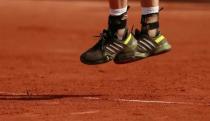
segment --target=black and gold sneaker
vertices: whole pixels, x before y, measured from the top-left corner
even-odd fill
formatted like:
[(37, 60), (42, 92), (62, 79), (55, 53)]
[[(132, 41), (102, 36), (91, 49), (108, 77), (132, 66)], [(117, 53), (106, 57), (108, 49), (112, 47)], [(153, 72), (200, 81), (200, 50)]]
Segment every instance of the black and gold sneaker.
[(167, 52), (170, 50), (171, 50), (171, 46), (168, 42), (166, 38), (161, 34), (157, 35), (156, 37), (152, 38), (147, 35), (142, 34), (141, 36), (135, 38), (139, 41), (136, 42), (138, 43), (136, 49), (133, 51), (127, 51), (125, 50), (120, 53), (118, 53), (114, 60), (114, 62), (118, 64), (122, 64), (132, 62), (143, 59), (150, 56), (157, 55), (162, 53)]
[(137, 40), (135, 39), (133, 34), (128, 31), (127, 26), (127, 13), (126, 13), (119, 16), (109, 16), (109, 21), (108, 23), (109, 25), (107, 30), (103, 30), (99, 37), (100, 37), (99, 41), (91, 48), (82, 54), (80, 58), (81, 62), (85, 64), (92, 65), (105, 63), (110, 61), (114, 59), (116, 55), (124, 50), (128, 50), (134, 48), (132, 47), (137, 45)]
[(117, 54), (114, 60), (114, 62), (118, 64), (122, 64), (132, 62), (143, 59), (147, 57), (160, 54), (168, 51), (171, 50), (171, 46), (165, 37), (160, 33), (159, 28), (159, 24), (158, 20), (159, 14), (157, 13), (158, 14), (154, 14), (143, 16), (142, 17), (142, 22), (141, 20), (142, 27), (141, 31), (137, 30), (137, 28), (134, 34), (134, 35), (137, 40), (137, 46), (134, 51), (127, 51), (125, 50)]
[(103, 33), (101, 33), (100, 39), (98, 43), (90, 49), (81, 55), (80, 59), (82, 63), (90, 65), (100, 64), (108, 62), (114, 59), (116, 55), (124, 50), (128, 50), (129, 49), (134, 47), (132, 46), (136, 46), (137, 42), (137, 41), (131, 33), (127, 33), (124, 39), (122, 40), (116, 39), (118, 38), (113, 38), (111, 34), (110, 36), (110, 31), (106, 30), (104, 30)]

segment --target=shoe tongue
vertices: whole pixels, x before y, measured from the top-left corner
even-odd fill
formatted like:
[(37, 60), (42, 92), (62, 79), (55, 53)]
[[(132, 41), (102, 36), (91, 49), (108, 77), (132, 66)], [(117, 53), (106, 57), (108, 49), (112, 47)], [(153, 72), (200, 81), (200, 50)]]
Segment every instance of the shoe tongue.
[(126, 38), (127, 36), (128, 30), (125, 28), (121, 29), (119, 29), (115, 31), (111, 31), (110, 29), (110, 36), (118, 40), (122, 40)]
[(120, 29), (122, 30), (118, 30), (117, 36), (119, 40), (124, 40), (128, 35), (128, 30), (126, 29)]

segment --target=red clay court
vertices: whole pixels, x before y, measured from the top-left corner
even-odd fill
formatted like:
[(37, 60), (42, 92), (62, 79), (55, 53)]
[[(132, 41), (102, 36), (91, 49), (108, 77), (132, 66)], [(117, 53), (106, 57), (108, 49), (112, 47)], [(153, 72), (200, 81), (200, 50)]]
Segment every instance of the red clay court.
[[(210, 121), (210, 42), (209, 38), (210, 18), (210, 3), (182, 3), (174, 2), (161, 4), (165, 9), (161, 14), (161, 30), (173, 45), (173, 50), (169, 53), (124, 65), (118, 65), (112, 63), (94, 66), (88, 66), (80, 63), (79, 58), (80, 54), (95, 43), (98, 38), (91, 37), (100, 33), (101, 29), (106, 27), (107, 22), (108, 6), (106, 2), (63, 1), (19, 0), (1, 0), (0, 9), (0, 112), (0, 121)], [(129, 25), (135, 24), (138, 28), (140, 15), (138, 2), (130, 2), (131, 8), (129, 14)]]

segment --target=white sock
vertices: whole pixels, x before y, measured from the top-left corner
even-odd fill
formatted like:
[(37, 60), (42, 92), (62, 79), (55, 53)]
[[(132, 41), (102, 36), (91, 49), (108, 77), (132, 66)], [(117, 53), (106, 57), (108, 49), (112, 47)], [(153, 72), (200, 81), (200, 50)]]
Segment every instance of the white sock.
[(126, 7), (118, 9), (110, 9), (110, 15), (114, 16), (118, 16), (124, 14), (126, 11), (127, 13), (127, 5)]
[(142, 7), (142, 15), (146, 15), (156, 13), (160, 12), (159, 11), (159, 6), (155, 6), (157, 7)]

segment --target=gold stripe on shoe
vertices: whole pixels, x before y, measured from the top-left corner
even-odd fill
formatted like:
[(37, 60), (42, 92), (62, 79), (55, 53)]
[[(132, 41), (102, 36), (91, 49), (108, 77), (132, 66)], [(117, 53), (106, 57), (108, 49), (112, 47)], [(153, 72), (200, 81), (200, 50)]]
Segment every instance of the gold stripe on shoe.
[(155, 42), (158, 44), (163, 40), (166, 38), (162, 35), (158, 36), (156, 39), (155, 37)]
[(129, 35), (125, 40), (123, 44), (127, 45), (130, 41), (131, 39), (132, 41), (132, 34), (130, 33)]

